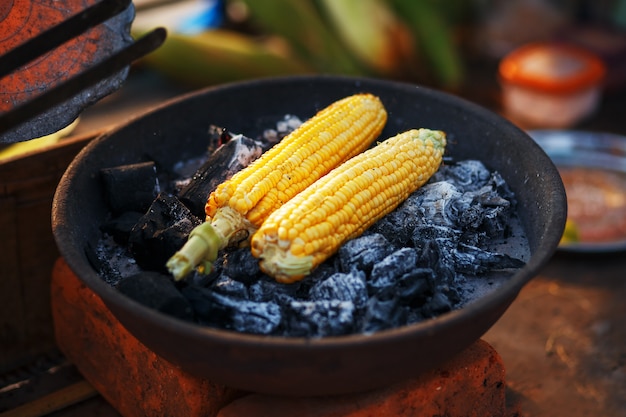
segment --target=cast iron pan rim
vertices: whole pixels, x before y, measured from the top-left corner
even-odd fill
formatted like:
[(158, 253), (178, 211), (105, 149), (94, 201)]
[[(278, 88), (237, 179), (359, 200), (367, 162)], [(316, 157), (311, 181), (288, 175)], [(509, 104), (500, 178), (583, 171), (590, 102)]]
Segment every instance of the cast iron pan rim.
[[(409, 87), (417, 88), (439, 100), (447, 102), (456, 107), (462, 102), (486, 119), (494, 123), (504, 122), (493, 113), (475, 104), (458, 97), (421, 86), (399, 82), (359, 77), (324, 75), (308, 76), (273, 77), (256, 80), (224, 84), (181, 95), (128, 120), (92, 141), (82, 149), (66, 170), (53, 199), (52, 222), (55, 238), (62, 256), (75, 274), (83, 278), (86, 285), (102, 298), (105, 304), (120, 307), (126, 311), (131, 311), (150, 322), (157, 322), (171, 332), (188, 335), (192, 333), (207, 340), (211, 339), (220, 344), (228, 343), (254, 346), (265, 345), (269, 346), (278, 345), (292, 349), (297, 348), (339, 348), (350, 345), (366, 343), (371, 344), (387, 344), (397, 339), (404, 340), (425, 335), (433, 336), (460, 321), (465, 321), (470, 317), (475, 317), (492, 308), (502, 305), (503, 300), (513, 301), (521, 289), (547, 262), (556, 250), (554, 239), (543, 239), (528, 263), (497, 289), (464, 307), (427, 320), (398, 328), (380, 331), (369, 335), (355, 334), (317, 338), (271, 336), (255, 335), (208, 327), (172, 317), (145, 306), (123, 295), (102, 280), (87, 261), (84, 253), (73, 247), (69, 249), (60, 241), (71, 238), (72, 228), (58, 221), (66, 216), (68, 198), (62, 198), (68, 194), (69, 182), (78, 168), (81, 157), (127, 125), (147, 114), (169, 106), (173, 103), (216, 90), (242, 88), (261, 83), (308, 82), (319, 80), (360, 82), (404, 88)], [(548, 169), (554, 168), (548, 156), (537, 146), (546, 159)], [(551, 220), (546, 226), (546, 230), (561, 227)], [(523, 135), (527, 135), (510, 122), (509, 127)], [(553, 187), (562, 189), (562, 184), (555, 180)]]

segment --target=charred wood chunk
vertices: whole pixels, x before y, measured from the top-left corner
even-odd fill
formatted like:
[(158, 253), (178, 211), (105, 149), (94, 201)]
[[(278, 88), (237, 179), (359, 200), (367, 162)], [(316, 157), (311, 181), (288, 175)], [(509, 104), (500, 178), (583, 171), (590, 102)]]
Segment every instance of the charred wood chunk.
[(205, 213), (204, 208), (208, 197), (213, 190), (221, 183), (243, 168), (247, 166), (261, 155), (263, 151), (262, 147), (252, 139), (238, 135), (217, 149), (197, 171), (192, 177), (188, 184), (183, 188), (179, 194), (179, 198), (191, 211), (196, 216), (200, 218), (205, 218)]
[(127, 211), (105, 222), (101, 228), (103, 232), (113, 237), (114, 241), (119, 245), (126, 246), (132, 230), (135, 225), (143, 215), (141, 212)]
[(454, 306), (453, 302), (447, 294), (441, 291), (435, 293), (421, 309), (422, 314), (427, 317), (435, 317), (452, 310)]
[(340, 247), (338, 254), (342, 272), (349, 272), (355, 269), (362, 270), (369, 273), (374, 265), (394, 250), (393, 247), (385, 237), (377, 232), (373, 234), (369, 234), (350, 240)]
[(435, 285), (435, 278), (433, 270), (430, 268), (417, 268), (403, 275), (397, 280), (395, 285), (393, 288), (395, 295), (404, 303), (413, 307), (418, 307), (422, 305), (432, 296)]
[(433, 176), (432, 181), (436, 182), (444, 180), (452, 184), (457, 188), (463, 191), (471, 191), (476, 190), (486, 185), (491, 178), (491, 173), (480, 160), (466, 160), (444, 165)]
[(401, 277), (415, 269), (417, 265), (417, 253), (411, 248), (402, 248), (385, 257), (382, 261), (378, 263), (373, 267), (368, 284), (368, 290), (370, 294), (375, 294), (386, 288), (393, 288)]
[(138, 265), (145, 270), (165, 271), (165, 265), (168, 259), (179, 249), (184, 245), (191, 230), (201, 224), (201, 220), (191, 214), (187, 208), (175, 197), (161, 193), (154, 201), (147, 212), (143, 215), (131, 231), (129, 239), (129, 248)]
[(335, 273), (325, 280), (319, 282), (311, 288), (309, 295), (310, 301), (329, 300), (349, 301), (355, 304), (356, 309), (364, 306), (367, 301), (368, 297), (366, 281), (366, 276), (364, 272), (355, 269), (348, 273)]
[(452, 253), (456, 266), (457, 272), (479, 276), (484, 275), (490, 272), (498, 270), (518, 269), (526, 265), (523, 261), (505, 254), (485, 250), (478, 247), (462, 244), (460, 244), (457, 250)]
[(415, 248), (423, 248), (426, 242), (436, 239), (447, 239), (453, 242), (458, 242), (461, 237), (461, 232), (451, 227), (432, 224), (424, 224), (414, 228), (411, 239)]
[(394, 293), (393, 288), (386, 288), (370, 298), (366, 304), (364, 316), (361, 325), (361, 331), (366, 334), (375, 332), (400, 326), (406, 323), (408, 312), (402, 305), (399, 299)]
[(202, 324), (214, 327), (233, 330), (246, 333), (261, 334), (273, 334), (280, 325), (282, 318), (281, 308), (275, 302), (257, 302), (228, 297), (201, 287), (189, 286), (182, 289), (182, 293), (192, 304), (196, 319)]
[(246, 284), (250, 284), (258, 280), (258, 276), (260, 272), (259, 262), (257, 258), (253, 257), (249, 247), (244, 247), (225, 254), (223, 265), (224, 273), (233, 279)]
[(353, 303), (348, 301), (331, 300), (307, 301), (293, 300), (285, 306), (285, 318), (288, 334), (295, 336), (310, 337), (333, 336), (347, 334), (352, 332), (354, 328), (354, 319), (355, 307)]
[(159, 192), (159, 184), (157, 174), (156, 166), (154, 162), (150, 161), (102, 169), (100, 172), (104, 186), (105, 198), (111, 210), (114, 214), (118, 214), (128, 211), (133, 211), (144, 212), (150, 205)]
[(411, 237), (412, 231), (422, 223), (422, 219), (413, 211), (407, 206), (401, 206), (382, 218), (374, 224), (370, 230), (375, 233), (380, 234), (385, 237), (392, 246), (401, 247), (411, 246)]
[(106, 255), (101, 253), (98, 248), (88, 243), (85, 248), (85, 253), (88, 260), (91, 265), (108, 285), (116, 285), (122, 277), (121, 273), (109, 263), (109, 259), (107, 259)]
[(180, 292), (169, 276), (157, 272), (149, 271), (146, 271), (121, 279), (117, 285), (117, 289), (122, 293), (145, 306), (171, 316), (186, 320), (191, 320), (193, 316), (191, 305), (189, 302)]
[(453, 285), (457, 278), (455, 260), (453, 254), (457, 246), (457, 242), (451, 240), (446, 238), (434, 238), (436, 239), (427, 240), (422, 247), (419, 253), (419, 257), (417, 263), (419, 267), (432, 268), (437, 277), (437, 281), (445, 285)]
[(283, 303), (286, 299), (290, 300), (296, 298), (299, 291), (299, 283), (289, 284), (281, 284), (266, 276), (262, 276), (248, 287), (249, 299), (253, 301), (259, 301), (263, 302), (272, 301)]
[(242, 282), (232, 279), (227, 275), (223, 274), (211, 283), (210, 289), (214, 291), (223, 295), (235, 298), (246, 299), (248, 298), (248, 289)]

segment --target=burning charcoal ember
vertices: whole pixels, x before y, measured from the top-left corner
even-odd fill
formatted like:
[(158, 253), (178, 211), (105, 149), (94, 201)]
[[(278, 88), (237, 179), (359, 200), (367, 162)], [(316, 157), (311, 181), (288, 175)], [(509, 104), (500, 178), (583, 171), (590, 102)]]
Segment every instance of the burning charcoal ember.
[(164, 270), (165, 263), (187, 239), (188, 235), (194, 227), (201, 224), (201, 220), (191, 214), (189, 210), (175, 197), (161, 193), (154, 201), (146, 213), (132, 229), (129, 239), (129, 247), (136, 261), (143, 269), (160, 271)]
[(221, 276), (214, 281), (211, 285), (210, 289), (216, 292), (226, 296), (244, 299), (248, 299), (248, 290), (246, 286), (241, 282), (233, 279), (226, 275), (222, 274)]
[(122, 293), (136, 301), (146, 306), (171, 316), (186, 320), (191, 320), (193, 316), (191, 305), (187, 299), (182, 295), (169, 276), (157, 272), (147, 271), (121, 279), (117, 285), (117, 289)]
[(368, 297), (366, 281), (366, 276), (364, 272), (355, 269), (348, 273), (335, 273), (325, 280), (316, 283), (311, 289), (309, 293), (311, 301), (328, 300), (351, 301), (357, 309), (364, 306), (367, 301)]
[(195, 216), (204, 219), (205, 217), (205, 205), (208, 197), (215, 189), (218, 185), (248, 165), (262, 154), (263, 150), (260, 144), (251, 139), (241, 135), (237, 135), (223, 145), (219, 147), (197, 171), (192, 177), (188, 184), (183, 188), (179, 194), (179, 198), (191, 211)]
[(101, 230), (111, 236), (112, 236), (116, 243), (126, 246), (132, 229), (143, 215), (141, 212), (127, 211), (116, 217), (109, 220), (102, 226)]
[(260, 270), (258, 263), (258, 259), (254, 258), (251, 253), (249, 248), (244, 247), (225, 254), (223, 263), (224, 273), (233, 279), (243, 283), (250, 284), (257, 281)]
[(393, 288), (398, 280), (404, 275), (415, 269), (417, 264), (417, 253), (411, 248), (402, 248), (387, 256), (373, 267), (368, 283), (368, 289), (370, 294), (375, 294), (386, 288)]
[(207, 289), (193, 286), (188, 286), (181, 289), (182, 293), (192, 304), (196, 319), (200, 323), (214, 327), (228, 329), (246, 333), (261, 334), (273, 334), (281, 324), (282, 314), (280, 307), (275, 302), (256, 302), (228, 297), (211, 291)]
[(308, 337), (336, 336), (351, 333), (354, 329), (354, 319), (355, 307), (352, 302), (335, 300), (305, 301), (295, 300), (285, 306), (285, 315), (286, 325), (290, 335)]
[(378, 262), (393, 251), (393, 247), (387, 239), (380, 233), (374, 233), (364, 235), (348, 241), (339, 248), (338, 255), (342, 271), (347, 272), (357, 269), (367, 272), (371, 271), (372, 267)]
[(403, 308), (398, 297), (397, 298), (390, 287), (369, 298), (367, 305), (366, 303), (364, 316), (362, 320), (360, 331), (366, 334), (399, 326), (405, 324), (407, 319), (407, 310)]
[(155, 163), (151, 161), (103, 169), (100, 172), (102, 178), (105, 191), (105, 198), (113, 214), (118, 214), (128, 211), (133, 211), (144, 212), (150, 205), (160, 190)]

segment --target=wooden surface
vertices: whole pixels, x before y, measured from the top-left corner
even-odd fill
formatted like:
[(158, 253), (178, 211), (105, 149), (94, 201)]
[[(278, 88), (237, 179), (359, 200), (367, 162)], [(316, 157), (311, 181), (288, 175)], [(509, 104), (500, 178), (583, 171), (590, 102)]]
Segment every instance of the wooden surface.
[(26, 362), (35, 355), (43, 353), (54, 346), (49, 305), (49, 285), (51, 268), (58, 255), (51, 230), (51, 215), (52, 199), (58, 182), (67, 166), (78, 152), (94, 136), (90, 134), (64, 141), (38, 152), (10, 159), (0, 163), (0, 228), (2, 236), (0, 240), (0, 374)]

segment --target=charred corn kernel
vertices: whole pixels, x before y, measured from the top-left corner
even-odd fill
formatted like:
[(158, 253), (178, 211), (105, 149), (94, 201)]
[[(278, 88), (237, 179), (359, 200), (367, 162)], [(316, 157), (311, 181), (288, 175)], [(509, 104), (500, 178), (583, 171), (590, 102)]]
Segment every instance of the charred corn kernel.
[(253, 236), (251, 242), (252, 255), (260, 259), (260, 268), (280, 282), (289, 283), (299, 280), (336, 251), (343, 242), (357, 236), (379, 219), (393, 210), (414, 191), (427, 182), (440, 166), (446, 144), (445, 132), (426, 129), (413, 129), (388, 139), (374, 147), (344, 163), (317, 181), (271, 214)]
[[(217, 251), (231, 244), (244, 241), (258, 229), (268, 215), (315, 181), (343, 162), (367, 148), (380, 134), (387, 120), (387, 114), (381, 102), (376, 96), (364, 93), (347, 97), (333, 103), (308, 120), (251, 164), (217, 187), (207, 200), (205, 210), (210, 226), (200, 225), (200, 231), (190, 234), (190, 238), (183, 248), (168, 260), (167, 268), (178, 281), (199, 265), (209, 266), (216, 258)], [(204, 233), (210, 234), (204, 239)]]

